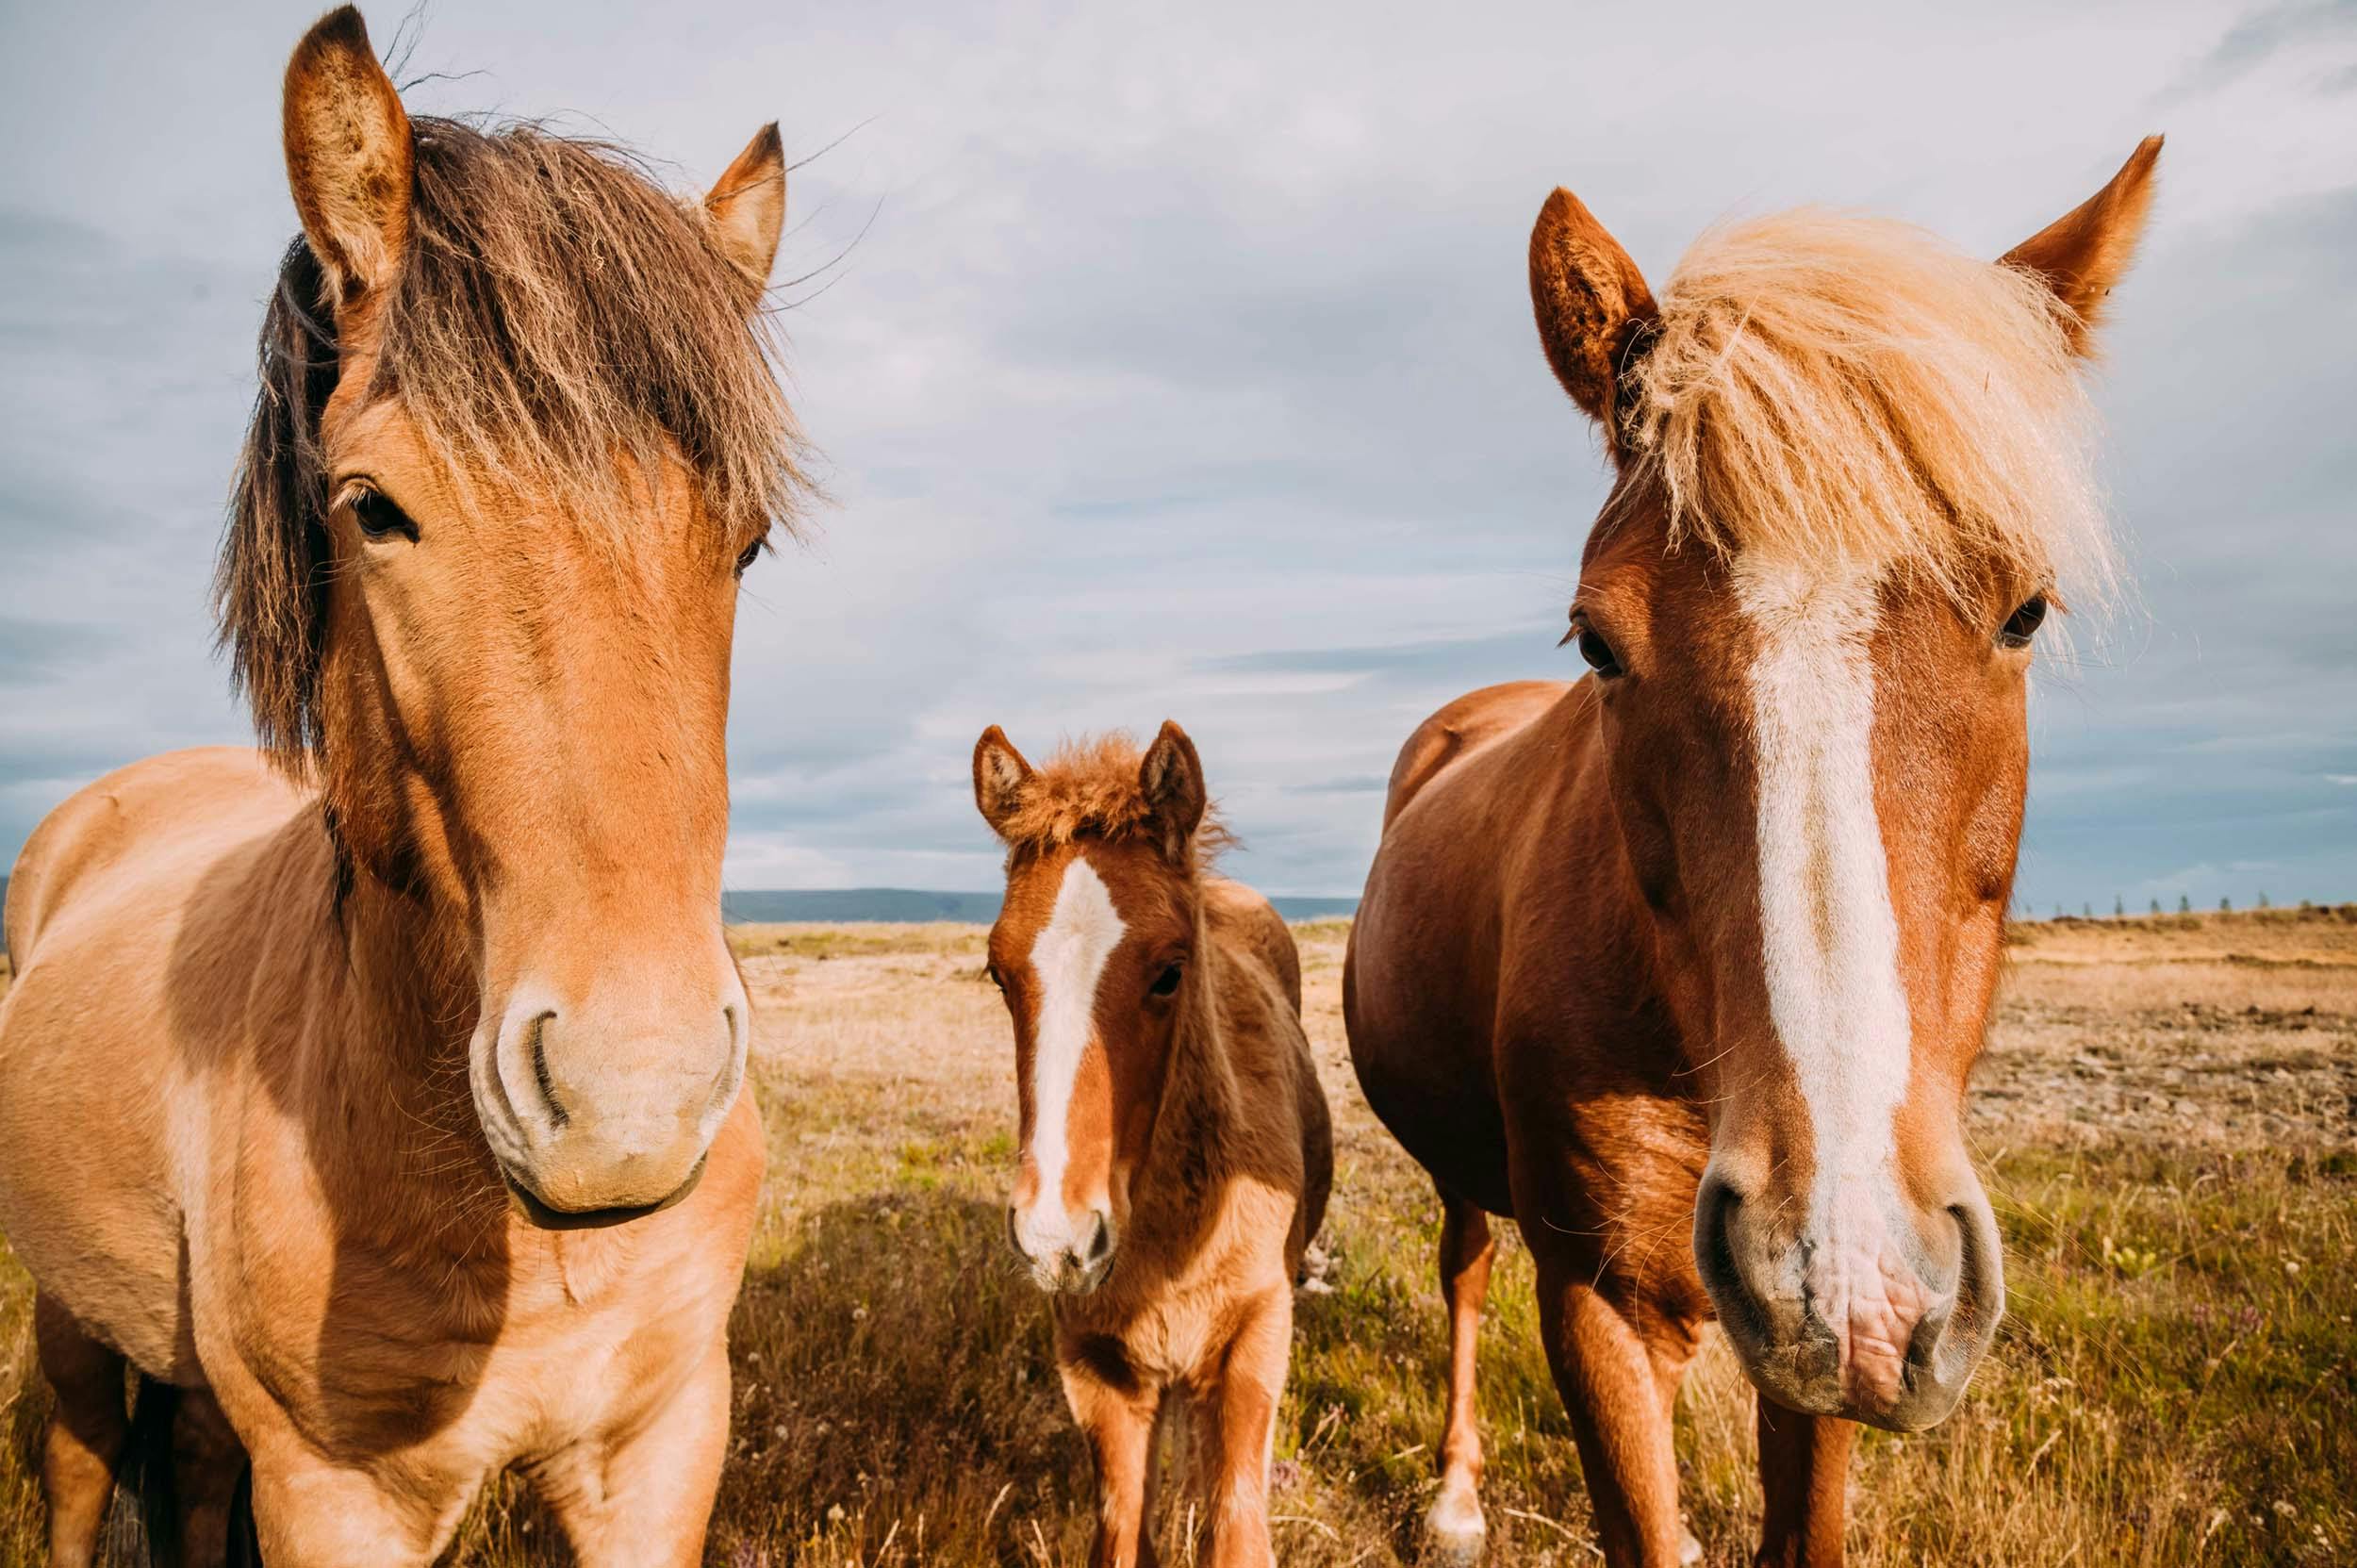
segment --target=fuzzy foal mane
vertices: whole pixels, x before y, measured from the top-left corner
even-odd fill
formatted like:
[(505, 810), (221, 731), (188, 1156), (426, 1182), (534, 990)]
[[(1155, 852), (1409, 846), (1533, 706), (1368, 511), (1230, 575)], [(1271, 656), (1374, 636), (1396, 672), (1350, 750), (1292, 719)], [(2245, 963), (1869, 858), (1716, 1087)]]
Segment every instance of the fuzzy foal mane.
[[(994, 826), (1008, 847), (1010, 862), (1050, 850), (1085, 837), (1113, 842), (1156, 834), (1155, 818), (1139, 782), (1144, 751), (1126, 732), (1114, 732), (1065, 742), (1030, 775), (1010, 813)], [(1215, 807), (1208, 807), (1188, 846), (1189, 870), (1200, 874), (1234, 838), (1218, 818)]]
[[(416, 117), (408, 248), (382, 306), (371, 394), (393, 394), (458, 480), (537, 489), (557, 486), (579, 515), (621, 525), (666, 461), (677, 456), (716, 524), (736, 530), (769, 520), (791, 531), (807, 491), (800, 439), (776, 378), (774, 336), (696, 207), (663, 191), (642, 164), (617, 147), (519, 125), (485, 129), (457, 120)], [(241, 452), (214, 585), (215, 611), (236, 685), (247, 695), (263, 746), (298, 767), (321, 741), (316, 698), (326, 586), (328, 482), (319, 437), (321, 411), (338, 384), (339, 345), (320, 263), (300, 235), (285, 255), (260, 333), (260, 389)]]
[(1908, 223), (1805, 208), (1708, 231), (1683, 256), (1661, 297), (1659, 321), (1627, 373), (1623, 432), (1640, 476), (1655, 477), (1667, 494), (1672, 547), (1691, 536), (1715, 552), (1909, 570), (1959, 597), (1989, 568), (2035, 585), (2060, 576), (2100, 597), (2114, 577), (2111, 546), (2091, 457), (2092, 414), (2069, 334), (2070, 315), (2045, 282), (2025, 270), (1974, 258)]

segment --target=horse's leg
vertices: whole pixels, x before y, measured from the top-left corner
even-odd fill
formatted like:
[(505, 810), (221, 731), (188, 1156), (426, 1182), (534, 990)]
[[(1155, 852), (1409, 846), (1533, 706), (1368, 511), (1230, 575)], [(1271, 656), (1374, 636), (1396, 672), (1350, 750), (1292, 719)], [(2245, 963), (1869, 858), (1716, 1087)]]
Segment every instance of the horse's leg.
[(437, 1487), (434, 1498), (396, 1496), (374, 1476), (327, 1461), (288, 1428), (277, 1426), (250, 1433), (251, 1505), (260, 1560), (269, 1564), (300, 1564), (306, 1568), (424, 1568), (454, 1532), (468, 1500), (468, 1488)]
[(682, 1568), (701, 1562), (727, 1443), (731, 1378), (725, 1345), (715, 1343), (701, 1366), (656, 1411), (618, 1442), (585, 1442), (532, 1467), (532, 1480), (561, 1524), (583, 1568)]
[(1594, 1255), (1538, 1225), (1525, 1228), (1537, 1268), (1542, 1333), (1552, 1370), (1573, 1424), (1604, 1556), (1612, 1568), (1675, 1568), (1684, 1554), (1671, 1412), (1665, 1405), (1656, 1359), (1632, 1312), (1599, 1290)]
[(1475, 1372), (1478, 1329), (1489, 1283), (1495, 1244), (1483, 1210), (1441, 1192), (1443, 1213), (1439, 1254), (1440, 1282), (1451, 1327), (1447, 1411), (1441, 1447), (1442, 1476), (1439, 1495), (1426, 1516), (1426, 1558), (1448, 1568), (1462, 1568), (1479, 1560), (1486, 1527), (1477, 1496), (1483, 1456), (1475, 1409)]
[[(1658, 1323), (1645, 1336), (1649, 1353), (1652, 1358), (1664, 1422), (1674, 1429), (1676, 1404), (1683, 1378), (1700, 1345), (1700, 1324)], [(1683, 1568), (1693, 1568), (1704, 1561), (1705, 1548), (1681, 1515), (1679, 1561)]]
[(1092, 1452), (1097, 1500), (1096, 1532), (1089, 1560), (1092, 1568), (1153, 1568), (1156, 1557), (1146, 1502), (1161, 1392), (1139, 1386), (1132, 1377), (1109, 1378), (1084, 1360), (1067, 1355), (1060, 1358), (1062, 1377), (1068, 1402)]
[(1843, 1561), (1849, 1464), (1857, 1427), (1850, 1421), (1794, 1413), (1763, 1397), (1756, 1398), (1759, 1460), (1764, 1505), (1762, 1543), (1754, 1561), (1762, 1568), (1837, 1568)]
[(1271, 1568), (1274, 1559), (1268, 1513), (1268, 1486), (1275, 1426), (1290, 1363), (1293, 1297), (1290, 1288), (1278, 1288), (1249, 1314), (1228, 1346), (1217, 1383), (1218, 1444), (1213, 1459), (1216, 1468), (1209, 1509), (1212, 1533), (1211, 1568)]
[(56, 1399), (43, 1437), (42, 1485), (49, 1510), (49, 1558), (51, 1568), (84, 1568), (94, 1560), (129, 1427), (125, 1406), (124, 1358), (86, 1333), (71, 1314), (45, 1294), (36, 1294), (34, 1319), (38, 1360)]
[(183, 1568), (222, 1568), (229, 1560), (231, 1510), (246, 1463), (245, 1451), (224, 1412), (207, 1389), (184, 1389), (174, 1410), (172, 1445), (175, 1497), (180, 1516), (180, 1562)]

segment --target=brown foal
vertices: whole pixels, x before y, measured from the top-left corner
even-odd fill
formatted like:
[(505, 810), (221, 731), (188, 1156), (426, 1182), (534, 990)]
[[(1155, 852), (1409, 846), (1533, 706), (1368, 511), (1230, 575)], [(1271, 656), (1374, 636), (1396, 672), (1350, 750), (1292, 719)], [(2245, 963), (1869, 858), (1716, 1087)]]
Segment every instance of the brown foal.
[(1959, 1125), (1997, 977), (2026, 787), (2025, 689), (2033, 637), (2064, 581), (2101, 586), (2108, 562), (2078, 367), (2107, 293), (2127, 266), (2150, 200), (2155, 138), (2095, 198), (1993, 264), (1892, 223), (1805, 211), (1727, 227), (1694, 246), (1657, 302), (1623, 249), (1568, 191), (1548, 200), (1530, 242), (1530, 285), (1542, 347), (1566, 390), (1602, 428), (1618, 481), (1585, 549), (1569, 635), (1593, 672), (1574, 685), (1531, 682), (1471, 693), (1428, 718), (1400, 752), (1344, 977), (1349, 1045), (1372, 1107), (1435, 1179), (1445, 1211), (1440, 1266), (1452, 1339), (1442, 1489), (1426, 1523), (1436, 1555), (1469, 1562), (1482, 1547), (1473, 1351), (1492, 1251), (1488, 1214), (1514, 1216), (1536, 1260), (1545, 1348), (1573, 1421), (1607, 1560), (1664, 1565), (1700, 1555), (1680, 1519), (1671, 1427), (1676, 1390), (1706, 1320), (1718, 1317), (1757, 1389), (1766, 1563), (1839, 1561), (1854, 1422), (1916, 1430), (1954, 1407), (2003, 1310), (2001, 1243)]
[(1178, 726), (1167, 723), (1145, 754), (1118, 737), (1067, 751), (1035, 770), (993, 726), (973, 757), (977, 804), (1009, 850), (1005, 905), (989, 936), (990, 968), (1014, 1023), (1021, 1142), (1009, 1233), (1041, 1288), (1052, 1293), (1059, 1365), (1070, 1405), (1093, 1452), (1099, 1497), (1095, 1568), (1153, 1563), (1155, 1432), (1165, 1422), (1200, 1470), (1212, 1564), (1239, 1568), (1272, 1562), (1266, 1491), (1277, 1409), (1290, 1361), (1294, 1286), (1321, 1222), (1332, 1173), (1328, 1114), (1301, 1024), (1299, 961), (1289, 929), (1262, 897), (1205, 868), (1219, 841), (1195, 746)]

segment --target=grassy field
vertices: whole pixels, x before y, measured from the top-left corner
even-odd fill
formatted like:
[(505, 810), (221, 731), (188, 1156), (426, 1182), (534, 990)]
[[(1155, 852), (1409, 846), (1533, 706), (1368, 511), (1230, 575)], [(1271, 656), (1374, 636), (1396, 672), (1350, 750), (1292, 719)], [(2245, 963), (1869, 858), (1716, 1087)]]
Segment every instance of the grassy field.
[[(1976, 1081), (1972, 1129), (2006, 1236), (2011, 1315), (1958, 1415), (1920, 1437), (1866, 1433), (1854, 1473), (1852, 1560), (1871, 1564), (2324, 1563), (2357, 1553), (2357, 909), (2040, 924), (2019, 928), (1990, 1049)], [(1012, 1049), (974, 927), (742, 928), (735, 937), (761, 1012), (755, 1072), (771, 1144), (770, 1187), (733, 1336), (738, 1411), (710, 1559), (730, 1568), (1077, 1563), (1087, 1543), (1087, 1467), (1055, 1385), (1042, 1300), (1011, 1266), (999, 1207), (1013, 1150)], [(1444, 1345), (1432, 1275), (1439, 1211), (1420, 1173), (1376, 1125), (1351, 1081), (1339, 1013), (1342, 922), (1301, 926), (1311, 1033), (1336, 1114), (1339, 1170), (1328, 1231), (1337, 1291), (1304, 1300), (1278, 1450), (1276, 1536), (1289, 1563), (1379, 1565), (1412, 1560), (1414, 1523), (1434, 1484)], [(1485, 1330), (1482, 1388), (1493, 1562), (1541, 1565), (1595, 1560), (1575, 1453), (1535, 1339), (1530, 1269), (1508, 1233)], [(1679, 1434), (1690, 1522), (1717, 1564), (1743, 1561), (1755, 1524), (1748, 1385), (1715, 1338), (1688, 1385)], [(0, 1560), (30, 1558), (40, 1517), (29, 1464), (44, 1396), (30, 1367), (27, 1279), (0, 1255)], [(505, 1485), (482, 1500), (453, 1560), (482, 1566), (560, 1561), (538, 1511)]]

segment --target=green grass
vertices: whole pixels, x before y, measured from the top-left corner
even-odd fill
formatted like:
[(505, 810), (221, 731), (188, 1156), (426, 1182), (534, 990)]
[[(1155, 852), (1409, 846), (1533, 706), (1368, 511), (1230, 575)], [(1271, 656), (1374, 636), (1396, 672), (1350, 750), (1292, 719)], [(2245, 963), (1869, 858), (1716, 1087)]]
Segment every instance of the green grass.
[[(971, 930), (762, 928), (737, 936), (782, 1034), (757, 1076), (770, 1143), (770, 1185), (732, 1334), (737, 1408), (709, 1559), (729, 1568), (1078, 1563), (1087, 1544), (1087, 1462), (1057, 1389), (1042, 1298), (1011, 1264), (1000, 1209), (1012, 1151), (1013, 1099), (992, 998), (964, 978), (978, 951)], [(2185, 1147), (2133, 1126), (1992, 1146), (1985, 1166), (2006, 1239), (2010, 1315), (1960, 1412), (1925, 1435), (1864, 1434), (1854, 1472), (1850, 1554), (1857, 1564), (2324, 1564), (2357, 1559), (2357, 1153), (2347, 1137), (2322, 1147)], [(1379, 1565), (1412, 1560), (1414, 1523), (1431, 1494), (1442, 1397), (1442, 1322), (1432, 1275), (1439, 1214), (1424, 1175), (1371, 1123), (1341, 1067), (1331, 999), (1340, 929), (1304, 928), (1312, 1019), (1337, 1110), (1340, 1159), (1329, 1232), (1335, 1293), (1303, 1300), (1277, 1449), (1275, 1535), (1287, 1563)], [(1529, 1260), (1506, 1226), (1480, 1355), (1492, 1561), (1541, 1567), (1595, 1561), (1577, 1459), (1537, 1340)], [(1714, 1335), (1689, 1381), (1678, 1431), (1688, 1517), (1716, 1563), (1745, 1562), (1757, 1520), (1748, 1384)], [(33, 1560), (41, 1517), (30, 1466), (45, 1396), (30, 1370), (29, 1280), (0, 1254), (0, 1563)], [(473, 1510), (453, 1560), (491, 1568), (565, 1560), (538, 1507), (503, 1481)], [(2144, 998), (2053, 1024), (2055, 1055), (2154, 1052), (2177, 1000)], [(2247, 1065), (2345, 1071), (2352, 1047), (2349, 1017), (2271, 1022)], [(2237, 1081), (2212, 1073), (2182, 1092), (2226, 1096)]]

